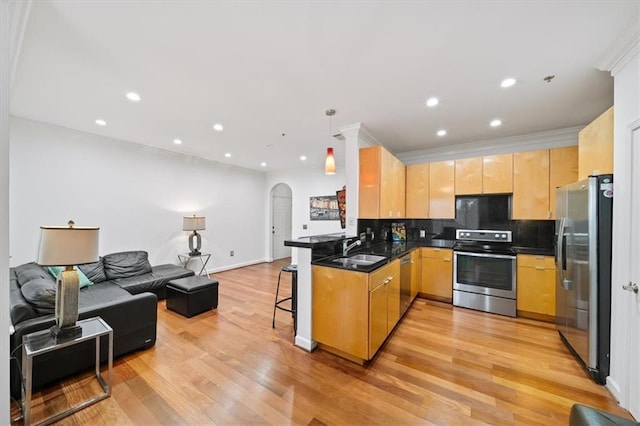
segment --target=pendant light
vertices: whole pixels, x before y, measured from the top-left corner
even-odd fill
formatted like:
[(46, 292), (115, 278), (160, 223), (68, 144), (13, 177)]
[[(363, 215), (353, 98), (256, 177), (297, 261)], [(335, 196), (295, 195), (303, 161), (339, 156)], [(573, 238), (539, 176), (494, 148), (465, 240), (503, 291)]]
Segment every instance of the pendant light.
[[(334, 159), (333, 147), (328, 147), (326, 156), (325, 165), (325, 174), (330, 175), (334, 175), (336, 172), (335, 157)], [(325, 109), (325, 115), (329, 116), (330, 124), (330, 129), (329, 136), (332, 137), (331, 117), (337, 112), (333, 109)]]

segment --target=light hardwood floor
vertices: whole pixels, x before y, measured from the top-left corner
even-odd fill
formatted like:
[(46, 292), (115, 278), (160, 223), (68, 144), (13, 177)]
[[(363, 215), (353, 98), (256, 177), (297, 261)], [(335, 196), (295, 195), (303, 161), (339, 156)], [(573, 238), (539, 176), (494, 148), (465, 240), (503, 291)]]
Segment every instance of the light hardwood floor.
[[(291, 316), (281, 310), (277, 313), (275, 330), (270, 327), (277, 275), (285, 260), (214, 274), (219, 283), (219, 309), (188, 319), (166, 309), (164, 301), (158, 304), (158, 335), (155, 347), (119, 358), (114, 363), (113, 396), (63, 420), (60, 424), (148, 425), (153, 424), (430, 424), (470, 425), (475, 424), (509, 425), (514, 424), (567, 425), (572, 404), (581, 403), (628, 417), (604, 388), (591, 381), (562, 344), (553, 325), (526, 319), (515, 319), (458, 308), (442, 303), (417, 299), (378, 355), (368, 366), (360, 366), (319, 350), (310, 354), (294, 346)], [(35, 394), (34, 420), (56, 411), (98, 389), (88, 373)], [(284, 274), (281, 289), (286, 295), (289, 288), (289, 274)]]

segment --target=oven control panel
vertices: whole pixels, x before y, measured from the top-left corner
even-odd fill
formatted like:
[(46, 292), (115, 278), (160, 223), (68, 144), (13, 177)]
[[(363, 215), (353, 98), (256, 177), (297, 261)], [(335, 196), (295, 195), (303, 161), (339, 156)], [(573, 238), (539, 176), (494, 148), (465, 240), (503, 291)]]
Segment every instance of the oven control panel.
[(456, 232), (456, 240), (477, 241), (500, 242), (512, 242), (512, 231), (496, 230), (477, 230), (458, 229)]

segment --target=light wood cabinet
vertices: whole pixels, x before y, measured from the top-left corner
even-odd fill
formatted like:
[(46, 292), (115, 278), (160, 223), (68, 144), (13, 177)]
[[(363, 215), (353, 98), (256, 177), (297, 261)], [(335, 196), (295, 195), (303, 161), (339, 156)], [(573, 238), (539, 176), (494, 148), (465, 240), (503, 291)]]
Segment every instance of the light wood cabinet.
[(360, 359), (367, 359), (368, 355), (369, 301), (368, 295), (369, 291), (368, 274), (329, 267), (312, 266), (312, 295), (313, 299), (312, 332), (313, 339), (320, 343), (326, 344), (344, 353)]
[(312, 270), (312, 292), (313, 302), (312, 325), (312, 338), (324, 348), (353, 361), (361, 363), (372, 358), (398, 322), (400, 315), (400, 265), (397, 259), (369, 274), (342, 269), (313, 265)]
[(502, 154), (455, 160), (455, 195), (495, 194), (496, 193), (511, 193), (513, 190), (513, 154)]
[(422, 278), (421, 282), (422, 288), (422, 292), (426, 297), (450, 303), (452, 302), (453, 270), (453, 253), (452, 249), (432, 247), (423, 247), (421, 250), (422, 263), (421, 267)]
[(502, 154), (498, 155), (482, 156), (482, 182), (484, 194), (507, 193), (513, 192), (513, 154)]
[(412, 267), (411, 274), (411, 300), (413, 300), (421, 290), (421, 263), (422, 265), (421, 256), (421, 250), (416, 249), (412, 251), (411, 256)]
[(549, 219), (551, 215), (549, 203), (549, 150), (532, 151), (515, 153), (513, 155), (513, 196), (512, 219)]
[(555, 278), (556, 270), (553, 256), (527, 255), (517, 255), (517, 312), (518, 316), (526, 317), (554, 322), (556, 313), (556, 276)]
[(578, 146), (571, 146), (569, 147), (550, 149), (550, 166), (549, 189), (549, 202), (551, 215), (550, 219), (556, 219), (556, 189), (557, 187), (578, 181)]
[(590, 175), (595, 175), (613, 173), (613, 127), (614, 111), (612, 106), (578, 133), (579, 145), (579, 157), (578, 161), (579, 167), (578, 176), (578, 180), (586, 179)]
[(405, 165), (381, 146), (360, 148), (359, 155), (359, 218), (401, 218), (405, 216)]
[(429, 163), (429, 218), (455, 218), (455, 161), (445, 161), (441, 162)]
[(483, 161), (482, 157), (478, 157), (474, 158), (468, 158), (455, 160), (455, 195), (481, 194), (483, 185), (482, 176), (483, 178)]
[(429, 218), (429, 163), (423, 163), (425, 164), (410, 165), (406, 167), (406, 188), (405, 213), (407, 218)]

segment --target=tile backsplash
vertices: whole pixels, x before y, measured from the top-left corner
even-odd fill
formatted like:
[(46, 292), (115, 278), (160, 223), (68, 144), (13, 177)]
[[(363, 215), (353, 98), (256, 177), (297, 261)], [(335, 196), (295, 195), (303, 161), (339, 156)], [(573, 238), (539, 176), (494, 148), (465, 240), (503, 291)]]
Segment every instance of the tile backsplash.
[[(435, 239), (455, 240), (455, 229), (472, 229), (461, 221), (452, 219), (358, 219), (358, 230), (360, 234), (365, 233), (368, 241), (392, 241), (392, 224), (404, 223), (406, 231), (406, 237), (408, 241), (417, 241)], [(504, 230), (511, 230), (513, 234), (513, 246), (539, 248), (553, 248), (555, 227), (555, 220), (508, 220), (494, 226), (495, 229)]]

